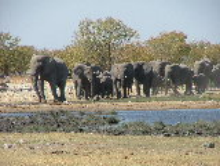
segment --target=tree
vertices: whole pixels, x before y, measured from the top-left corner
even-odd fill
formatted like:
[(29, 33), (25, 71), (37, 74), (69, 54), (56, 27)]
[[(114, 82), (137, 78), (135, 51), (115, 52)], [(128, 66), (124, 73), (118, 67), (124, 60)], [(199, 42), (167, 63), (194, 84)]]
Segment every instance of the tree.
[(69, 69), (73, 69), (73, 68), (77, 63), (81, 62), (85, 62), (85, 59), (81, 56), (83, 55), (83, 51), (81, 47), (71, 46), (67, 46), (65, 49), (61, 50), (54, 50), (53, 52), (53, 56), (61, 58), (66, 64), (67, 65)]
[(149, 50), (148, 47), (146, 47), (144, 43), (138, 42), (133, 43), (124, 45), (124, 46), (119, 49), (115, 53), (115, 57), (117, 57), (116, 61), (120, 63), (124, 62), (128, 62), (145, 61), (149, 61), (154, 60), (153, 56), (151, 55)]
[(9, 33), (2, 33), (4, 32), (0, 33), (0, 73), (3, 73), (4, 75), (8, 75), (11, 73), (21, 73), (26, 72), (29, 66), (29, 62), (31, 57), (35, 51), (34, 47), (30, 46), (19, 46), (20, 39), (18, 37), (14, 37)]
[(10, 71), (14, 73), (26, 73), (29, 68), (29, 66), (30, 60), (32, 56), (36, 51), (34, 47), (32, 46), (18, 46), (14, 49), (13, 53), (13, 57), (12, 64)]
[(198, 60), (205, 58), (209, 58), (212, 62), (216, 63), (220, 63), (220, 58), (219, 60), (220, 52), (220, 44), (212, 44), (209, 42), (200, 41), (198, 42), (194, 42), (190, 43), (191, 50), (189, 54), (189, 55), (191, 59), (190, 64), (194, 64), (195, 61)]
[(205, 56), (209, 58), (210, 60), (214, 62), (214, 64), (220, 63), (220, 57), (219, 59), (220, 55), (220, 44), (213, 44), (209, 45), (205, 50)]
[(152, 55), (153, 56), (159, 60), (165, 60), (170, 61), (176, 63), (182, 63), (183, 61), (187, 61), (189, 57), (190, 46), (186, 43), (187, 36), (184, 33), (180, 32), (172, 31), (174, 32), (162, 33), (157, 37), (153, 37), (149, 40), (146, 41), (146, 44), (150, 51)]
[(205, 52), (205, 51), (211, 44), (212, 43), (201, 41), (197, 42), (193, 42), (189, 43), (191, 49), (189, 53), (190, 60), (189, 61), (189, 65), (192, 66), (193, 66), (195, 61), (200, 60), (201, 60), (201, 59), (206, 57)]
[(114, 52), (122, 46), (130, 42), (134, 39), (138, 37), (138, 33), (134, 30), (127, 26), (120, 20), (115, 19), (110, 17), (109, 17), (105, 19), (100, 19), (93, 21), (89, 19), (86, 19), (80, 22), (78, 31), (75, 34), (75, 38), (74, 45), (77, 47), (82, 48), (82, 58), (91, 63), (95, 63), (101, 66), (106, 68), (110, 68), (111, 64), (115, 62)]
[(17, 47), (20, 40), (18, 37), (14, 37), (9, 33), (5, 33), (1, 32), (0, 35), (0, 72), (1, 72), (6, 75), (9, 75), (10, 69), (11, 65), (12, 67), (14, 49)]

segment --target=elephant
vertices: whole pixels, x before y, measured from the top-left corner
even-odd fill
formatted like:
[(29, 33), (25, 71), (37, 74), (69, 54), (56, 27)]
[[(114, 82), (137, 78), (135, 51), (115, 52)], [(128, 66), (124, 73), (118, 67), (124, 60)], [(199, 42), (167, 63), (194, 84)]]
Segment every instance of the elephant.
[(89, 66), (88, 66), (84, 72), (85, 76), (87, 77), (89, 81), (91, 86), (90, 85), (91, 89), (91, 98), (93, 98), (97, 97), (101, 95), (101, 85), (99, 76), (102, 71), (103, 71), (101, 67), (93, 64)]
[(216, 64), (218, 65), (214, 65), (211, 73), (211, 79), (215, 86), (215, 87), (220, 88), (220, 64)]
[(165, 69), (166, 65), (170, 65), (171, 63), (167, 61), (150, 61), (149, 63), (151, 67), (152, 65), (154, 76), (152, 86), (152, 91), (153, 95), (159, 94), (158, 93), (160, 87), (161, 89), (161, 91), (164, 85), (164, 83)]
[(213, 64), (208, 58), (204, 58), (206, 59), (203, 59), (199, 61), (195, 61), (194, 66), (194, 75), (199, 75), (201, 73), (205, 74), (209, 79), (213, 68)]
[(152, 67), (155, 72), (158, 73), (159, 76), (164, 77), (165, 75), (165, 69), (166, 65), (170, 65), (171, 63), (167, 61), (150, 61), (149, 63)]
[(113, 86), (113, 91), (115, 95), (116, 93), (117, 98), (127, 98), (129, 94), (129, 90), (133, 89), (132, 88), (133, 81), (134, 75), (133, 65), (130, 63), (125, 63), (121, 64), (115, 64), (111, 66), (111, 70), (110, 72), (112, 76)]
[(113, 82), (111, 74), (109, 71), (105, 71), (101, 73), (98, 77), (100, 79), (101, 87), (101, 95), (103, 99), (105, 97), (109, 98), (110, 96), (113, 97)]
[(80, 100), (84, 93), (85, 99), (93, 98), (95, 96), (100, 94), (100, 80), (98, 77), (98, 76), (102, 71), (102, 69), (98, 66), (92, 65), (80, 64), (74, 67), (72, 76), (76, 91), (76, 95)]
[(134, 64), (133, 62), (134, 73), (134, 77), (136, 90), (137, 96), (140, 96), (140, 84), (143, 84), (143, 93), (144, 93), (146, 97), (150, 97), (150, 88), (151, 88), (153, 83), (155, 83), (156, 79), (155, 80), (156, 73), (153, 72), (153, 69), (150, 63), (144, 62), (135, 62)]
[(206, 89), (208, 85), (209, 80), (207, 76), (203, 73), (198, 74), (200, 75), (194, 75), (193, 77), (193, 81), (195, 85), (195, 89), (197, 90), (198, 94), (200, 94), (204, 92), (205, 92)]
[(86, 75), (85, 76), (85, 71), (88, 67), (87, 65), (83, 64), (80, 64), (76, 65), (73, 69), (72, 76), (75, 89), (76, 93), (76, 97), (79, 99), (83, 98), (81, 97), (84, 96), (88, 101), (88, 99), (91, 95), (91, 85)]
[[(48, 82), (51, 88), (52, 94), (54, 98), (54, 102), (58, 102), (58, 101), (62, 102), (66, 100), (65, 96), (65, 92), (66, 82), (68, 75), (68, 69), (65, 63), (61, 59), (44, 55), (33, 55), (30, 61), (30, 73), (34, 89), (35, 90), (39, 100), (39, 102), (46, 102), (46, 99), (44, 93), (44, 81)], [(58, 86), (60, 92), (60, 96), (58, 97), (56, 90)]]
[(165, 68), (165, 95), (167, 95), (168, 91), (168, 87), (171, 86), (176, 96), (180, 94), (177, 89), (177, 87), (180, 85), (184, 85), (185, 83), (186, 89), (184, 94), (190, 95), (193, 94), (192, 91), (192, 82), (193, 72), (190, 68), (183, 64), (170, 64), (172, 65), (167, 65)]

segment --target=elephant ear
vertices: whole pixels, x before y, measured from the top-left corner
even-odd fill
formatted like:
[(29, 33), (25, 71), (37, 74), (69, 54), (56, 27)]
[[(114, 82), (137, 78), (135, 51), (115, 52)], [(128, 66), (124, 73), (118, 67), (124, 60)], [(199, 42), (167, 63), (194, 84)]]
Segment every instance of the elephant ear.
[(76, 66), (78, 67), (74, 68), (73, 72), (74, 74), (79, 76), (83, 74), (85, 69), (84, 68), (83, 66)]

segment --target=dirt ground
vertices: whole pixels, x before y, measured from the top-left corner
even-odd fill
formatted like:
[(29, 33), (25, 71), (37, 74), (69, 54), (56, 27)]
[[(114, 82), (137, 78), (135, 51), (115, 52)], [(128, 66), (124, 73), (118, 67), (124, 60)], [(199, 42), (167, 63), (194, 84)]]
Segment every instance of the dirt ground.
[(201, 108), (199, 109), (206, 108), (220, 108), (220, 102), (211, 100), (209, 101), (156, 101), (134, 102), (132, 99), (125, 102), (121, 102), (109, 100), (102, 101), (96, 102), (80, 101), (75, 98), (74, 94), (73, 84), (70, 79), (67, 83), (66, 94), (67, 102), (61, 104), (57, 104), (53, 103), (53, 99), (50, 90), (49, 86), (46, 82), (45, 93), (48, 101), (45, 105), (37, 102), (37, 97), (28, 78), (24, 77), (25, 78), (15, 78), (11, 79), (7, 86), (8, 86), (6, 91), (0, 91), (0, 112), (30, 112), (34, 111), (61, 110), (68, 110), (91, 111), (100, 111), (107, 110), (105, 111), (124, 110), (155, 110), (178, 109), (192, 109)]
[[(159, 136), (112, 136), (96, 134), (58, 133), (29, 133), (25, 134), (15, 133), (7, 134), (9, 133), (0, 133), (0, 165), (9, 166), (43, 166), (47, 165), (54, 166), (62, 165), (69, 166), (75, 165), (84, 166), (89, 166), (93, 165), (102, 166), (126, 166), (128, 165), (143, 166), (149, 165), (158, 166), (216, 166), (220, 165), (220, 141), (219, 137), (168, 137), (170, 138)], [(204, 145), (211, 143), (215, 145), (213, 148), (209, 148)]]

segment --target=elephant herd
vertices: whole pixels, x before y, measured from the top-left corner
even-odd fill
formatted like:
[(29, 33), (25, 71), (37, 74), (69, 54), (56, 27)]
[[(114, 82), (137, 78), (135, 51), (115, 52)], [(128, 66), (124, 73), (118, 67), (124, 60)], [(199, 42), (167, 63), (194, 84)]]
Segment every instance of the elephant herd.
[[(166, 95), (170, 87), (176, 95), (180, 94), (178, 90), (179, 86), (185, 85), (185, 90), (184, 94), (189, 95), (193, 94), (192, 90), (194, 84), (197, 93), (203, 93), (209, 85), (210, 79), (218, 88), (220, 85), (220, 64), (215, 65), (208, 59), (203, 59), (195, 62), (194, 69), (182, 64), (172, 64), (166, 61), (160, 61), (140, 62), (116, 64), (112, 65), (110, 71), (105, 71), (99, 66), (87, 64), (79, 64), (74, 67), (72, 71), (72, 78), (76, 93), (76, 97), (79, 99), (93, 99), (97, 100), (100, 98), (110, 98), (114, 97), (119, 98), (125, 98), (129, 97), (132, 90), (133, 84), (135, 87), (137, 96), (141, 96), (141, 90), (146, 97), (150, 97), (151, 94), (157, 94), (160, 89), (164, 88)], [(65, 63), (60, 59), (42, 55), (34, 55), (30, 62), (30, 73), (32, 80), (34, 89), (40, 102), (46, 102), (44, 91), (44, 80), (49, 83), (55, 102), (58, 101), (62, 102), (66, 100), (65, 95), (65, 91), (66, 81), (68, 77), (69, 71)], [(59, 89), (60, 95), (57, 94), (57, 86)], [(140, 85), (142, 85), (142, 89)]]

